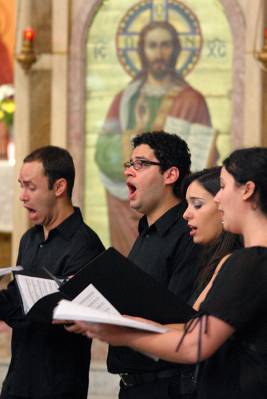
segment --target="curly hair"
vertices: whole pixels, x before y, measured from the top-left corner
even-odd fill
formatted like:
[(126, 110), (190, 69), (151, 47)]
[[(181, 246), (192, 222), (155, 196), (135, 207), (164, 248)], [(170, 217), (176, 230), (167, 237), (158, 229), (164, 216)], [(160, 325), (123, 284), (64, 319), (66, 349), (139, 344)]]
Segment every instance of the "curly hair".
[(135, 136), (132, 141), (134, 149), (142, 144), (145, 144), (151, 147), (154, 152), (155, 156), (160, 163), (160, 169), (161, 173), (173, 166), (177, 167), (179, 171), (179, 177), (173, 186), (173, 191), (176, 197), (181, 198), (181, 185), (184, 178), (190, 174), (191, 158), (190, 152), (186, 142), (177, 135), (164, 132), (165, 131), (155, 131), (153, 132), (147, 132), (140, 135)]

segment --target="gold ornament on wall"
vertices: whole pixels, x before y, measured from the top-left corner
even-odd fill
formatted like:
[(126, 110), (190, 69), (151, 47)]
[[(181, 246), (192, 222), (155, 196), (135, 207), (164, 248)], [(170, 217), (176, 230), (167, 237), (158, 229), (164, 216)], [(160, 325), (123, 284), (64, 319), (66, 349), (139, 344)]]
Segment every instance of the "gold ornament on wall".
[(254, 48), (254, 56), (256, 59), (257, 60), (261, 62), (262, 69), (265, 71), (267, 71), (267, 29), (265, 29), (264, 32), (264, 39), (262, 48), (260, 51), (256, 51)]
[(20, 53), (16, 55), (16, 59), (20, 64), (26, 73), (28, 73), (33, 63), (37, 61), (36, 53), (35, 52), (34, 45), (35, 31), (31, 28), (29, 27), (23, 31), (23, 36), (22, 47)]

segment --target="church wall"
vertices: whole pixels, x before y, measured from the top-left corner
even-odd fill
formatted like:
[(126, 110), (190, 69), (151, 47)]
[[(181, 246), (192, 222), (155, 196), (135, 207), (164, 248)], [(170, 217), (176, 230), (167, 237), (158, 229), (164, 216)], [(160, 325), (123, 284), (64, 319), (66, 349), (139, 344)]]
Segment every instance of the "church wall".
[[(262, 118), (263, 114), (262, 103), (263, 87), (262, 87), (264, 75), (262, 73), (259, 62), (254, 59), (253, 54), (256, 39), (257, 48), (260, 49), (262, 45), (263, 33), (263, 23), (262, 19), (263, 1), (257, 0), (253, 4), (248, 0), (238, 0), (240, 7), (243, 11), (246, 25), (245, 38), (244, 36), (245, 46), (245, 79), (244, 118), (244, 145), (248, 146), (259, 145), (263, 144), (262, 137)], [(255, 27), (258, 22), (258, 28)]]
[[(40, 69), (32, 72), (29, 78), (30, 80), (30, 108), (31, 112), (30, 117), (30, 146), (29, 151), (40, 146), (50, 144), (51, 116), (51, 84), (52, 80), (51, 71)], [(41, 0), (36, 0), (32, 2), (32, 15), (33, 27), (36, 32), (35, 47), (37, 55), (39, 54), (46, 53), (50, 54), (52, 50), (52, 33), (51, 29), (52, 21), (52, 4), (50, 0), (45, 2)]]
[(42, 1), (44, 0), (33, 0), (32, 3), (31, 14), (32, 22), (32, 26), (36, 32), (36, 36), (35, 43), (37, 53), (51, 53), (52, 49), (52, 1), (50, 0)]
[(30, 123), (30, 150), (42, 146), (50, 144), (51, 118), (51, 71), (45, 71), (41, 70), (39, 71), (34, 71), (31, 76), (30, 82), (30, 86), (32, 87), (30, 99), (31, 118)]

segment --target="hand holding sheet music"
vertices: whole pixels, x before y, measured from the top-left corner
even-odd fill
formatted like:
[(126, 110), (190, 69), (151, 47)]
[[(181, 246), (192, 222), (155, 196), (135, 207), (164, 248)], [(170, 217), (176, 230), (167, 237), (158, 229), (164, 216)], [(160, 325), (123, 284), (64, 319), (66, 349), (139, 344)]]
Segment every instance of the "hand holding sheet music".
[(106, 299), (91, 283), (87, 290), (87, 302), (90, 296), (91, 298), (91, 305), (82, 305), (77, 302), (77, 297), (72, 301), (62, 300), (55, 309), (53, 314), (53, 318), (59, 320), (78, 320), (93, 323), (100, 323), (111, 324), (153, 332), (162, 333), (166, 331), (165, 327), (152, 324), (128, 318), (121, 315)]

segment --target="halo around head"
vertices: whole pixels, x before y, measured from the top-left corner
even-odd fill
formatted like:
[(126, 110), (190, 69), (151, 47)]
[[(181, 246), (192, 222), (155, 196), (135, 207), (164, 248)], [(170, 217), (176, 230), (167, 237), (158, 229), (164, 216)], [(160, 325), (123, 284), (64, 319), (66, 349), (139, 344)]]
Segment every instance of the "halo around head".
[(177, 32), (179, 40), (181, 44), (181, 50), (178, 56), (175, 69), (178, 74), (185, 77), (195, 66), (199, 60), (203, 42), (199, 21), (191, 9), (186, 6), (181, 2), (177, 0), (143, 0), (138, 2), (128, 10), (119, 23), (116, 35), (116, 46), (118, 59), (125, 70), (133, 79), (141, 70), (141, 65), (138, 53), (138, 40), (140, 32), (145, 26), (155, 21), (165, 21), (172, 25)]

